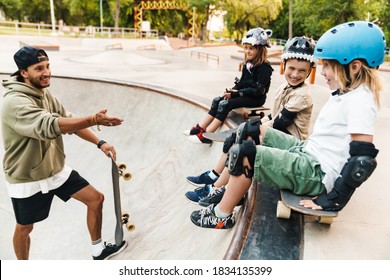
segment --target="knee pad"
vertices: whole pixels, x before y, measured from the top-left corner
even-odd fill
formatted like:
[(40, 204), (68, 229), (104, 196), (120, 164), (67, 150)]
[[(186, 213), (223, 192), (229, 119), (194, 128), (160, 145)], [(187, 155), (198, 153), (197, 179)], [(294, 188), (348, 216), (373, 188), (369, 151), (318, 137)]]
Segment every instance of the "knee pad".
[(217, 112), (218, 110), (219, 104), (223, 99), (223, 97), (215, 97), (212, 102), (211, 106), (211, 110), (213, 110)]
[(257, 119), (252, 119), (244, 123), (240, 124), (237, 131), (237, 136), (236, 143), (242, 143), (242, 141), (247, 140), (248, 137), (250, 137), (254, 140), (256, 145), (260, 145), (259, 135), (260, 137), (260, 127), (259, 127), (261, 123), (260, 119), (255, 118)]
[(227, 100), (223, 100), (219, 103), (218, 108), (217, 115), (214, 117), (222, 122), (227, 118), (229, 111), (229, 102)]
[[(236, 144), (232, 146), (229, 150), (228, 154), (227, 163), (228, 171), (230, 175), (239, 176), (243, 174), (248, 178), (252, 178), (254, 173), (253, 168), (254, 168), (254, 164), (256, 153), (256, 146), (253, 140), (245, 140), (240, 144)], [(249, 167), (243, 164), (244, 157), (247, 157), (250, 165), (252, 169), (249, 169)]]
[(223, 153), (227, 154), (230, 148), (232, 147), (236, 140), (236, 132), (233, 133), (225, 139), (223, 146)]
[(227, 100), (223, 100), (219, 102), (218, 107), (218, 114), (224, 114), (226, 113), (227, 115), (228, 111), (228, 102)]

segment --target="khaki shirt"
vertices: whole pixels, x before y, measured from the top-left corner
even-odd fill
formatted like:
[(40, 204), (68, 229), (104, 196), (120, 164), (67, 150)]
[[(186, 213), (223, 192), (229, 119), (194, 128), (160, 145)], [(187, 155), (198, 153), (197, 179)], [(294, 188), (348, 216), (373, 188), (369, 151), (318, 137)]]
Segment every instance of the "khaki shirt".
[(271, 114), (272, 119), (263, 124), (273, 127), (274, 118), (279, 115), (284, 108), (291, 112), (298, 112), (293, 122), (287, 129), (291, 134), (301, 140), (305, 140), (308, 136), (313, 105), (311, 93), (307, 84), (306, 83), (301, 86), (297, 88), (293, 88), (286, 82), (278, 88)]

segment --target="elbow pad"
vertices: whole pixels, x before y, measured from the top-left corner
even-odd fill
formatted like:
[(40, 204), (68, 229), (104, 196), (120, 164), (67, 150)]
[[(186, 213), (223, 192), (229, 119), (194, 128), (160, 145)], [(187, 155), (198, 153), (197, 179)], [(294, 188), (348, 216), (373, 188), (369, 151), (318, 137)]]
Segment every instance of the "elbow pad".
[(284, 108), (283, 108), (279, 115), (274, 119), (273, 128), (282, 131), (287, 131), (287, 127), (292, 124), (297, 114), (297, 112), (291, 112)]
[(343, 209), (350, 199), (356, 189), (371, 176), (377, 165), (376, 159), (375, 158), (379, 152), (371, 142), (352, 141), (350, 144), (350, 157), (344, 166), (341, 172), (341, 176), (335, 181), (334, 188), (327, 194), (320, 195), (314, 202), (325, 210), (334, 211), (339, 211)]

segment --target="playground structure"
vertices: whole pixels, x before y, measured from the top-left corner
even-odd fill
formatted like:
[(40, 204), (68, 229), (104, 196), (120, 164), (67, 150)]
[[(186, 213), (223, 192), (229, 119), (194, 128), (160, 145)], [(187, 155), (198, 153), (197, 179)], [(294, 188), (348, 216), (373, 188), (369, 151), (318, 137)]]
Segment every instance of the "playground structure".
[(142, 30), (141, 26), (143, 19), (143, 11), (146, 10), (186, 10), (188, 18), (188, 33), (189, 37), (191, 37), (193, 41), (197, 38), (198, 34), (198, 29), (196, 23), (196, 9), (194, 6), (191, 10), (188, 1), (182, 0), (136, 0), (134, 10), (134, 28), (140, 31), (140, 37), (142, 37)]

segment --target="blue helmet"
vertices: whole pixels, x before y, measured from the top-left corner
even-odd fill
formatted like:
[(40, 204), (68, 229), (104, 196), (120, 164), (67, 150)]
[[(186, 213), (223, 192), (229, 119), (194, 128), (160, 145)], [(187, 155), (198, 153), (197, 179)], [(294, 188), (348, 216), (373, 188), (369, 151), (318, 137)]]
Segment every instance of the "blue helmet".
[(336, 26), (330, 29), (320, 37), (317, 43), (314, 54), (315, 57), (321, 59), (333, 59), (344, 65), (349, 63), (355, 59), (365, 59), (369, 67), (376, 67), (383, 63), (385, 54), (386, 40), (383, 32), (378, 26), (370, 22), (362, 21), (354, 21), (352, 22), (344, 23)]

